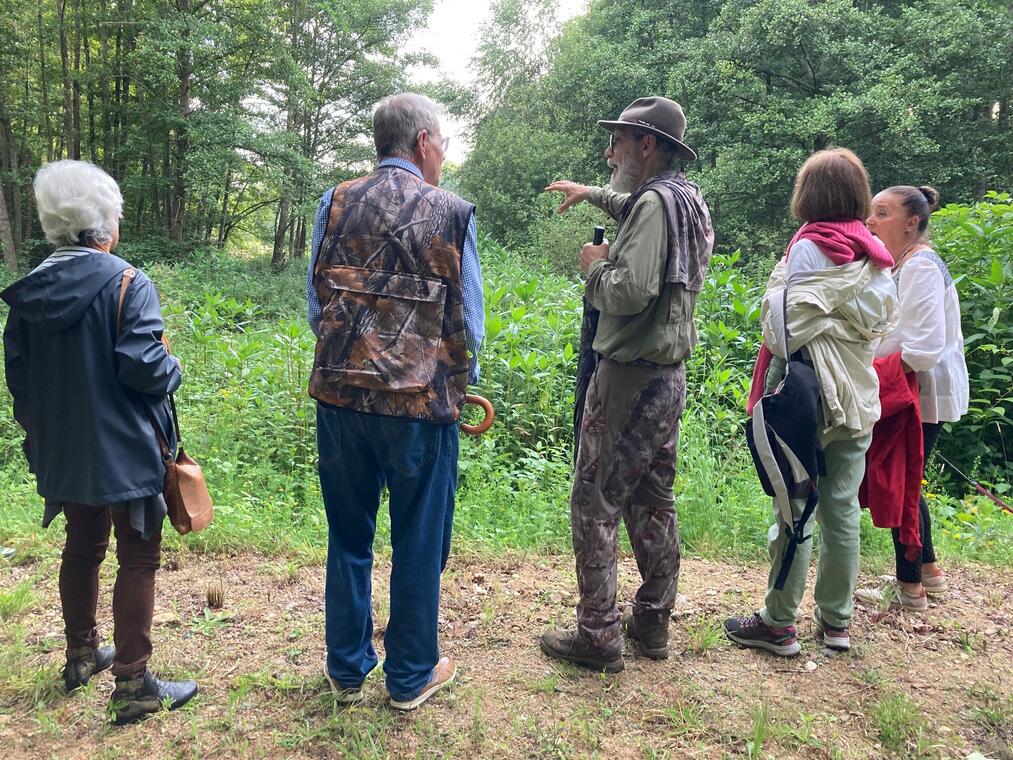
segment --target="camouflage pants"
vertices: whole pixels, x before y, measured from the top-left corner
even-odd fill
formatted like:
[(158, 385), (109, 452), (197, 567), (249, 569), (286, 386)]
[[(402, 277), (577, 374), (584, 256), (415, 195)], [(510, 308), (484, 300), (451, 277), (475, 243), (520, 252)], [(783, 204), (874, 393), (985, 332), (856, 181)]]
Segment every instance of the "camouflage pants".
[(599, 363), (589, 386), (580, 434), (575, 477), (571, 498), (571, 524), (580, 599), (576, 610), (579, 634), (602, 652), (611, 653), (621, 649), (619, 617), (616, 605), (617, 537), (620, 516), (625, 522), (642, 580), (633, 605), (636, 611), (671, 610), (675, 600), (680, 562), (678, 527), (673, 490), (680, 419), (685, 403), (685, 369), (683, 364), (666, 367), (633, 366), (604, 360)]

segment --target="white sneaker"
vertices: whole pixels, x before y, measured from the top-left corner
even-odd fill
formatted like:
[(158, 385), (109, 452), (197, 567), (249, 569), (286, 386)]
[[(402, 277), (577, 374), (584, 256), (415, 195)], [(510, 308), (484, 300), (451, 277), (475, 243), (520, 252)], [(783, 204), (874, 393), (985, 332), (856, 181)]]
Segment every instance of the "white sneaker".
[(325, 664), (323, 672), (334, 695), (337, 702), (341, 704), (350, 705), (360, 702), (364, 697), (361, 683), (358, 687), (346, 688), (337, 683), (330, 674)]
[(434, 670), (429, 682), (415, 698), (401, 701), (390, 698), (390, 705), (395, 709), (403, 711), (413, 710), (420, 706), (441, 689), (454, 681), (456, 674), (456, 665), (453, 659), (449, 657), (441, 657)]
[(857, 589), (854, 595), (856, 600), (863, 605), (876, 608), (883, 611), (887, 609), (901, 609), (918, 612), (925, 612), (928, 607), (928, 600), (924, 588), (921, 595), (913, 595), (904, 590), (896, 579), (892, 579), (879, 589), (863, 588)]

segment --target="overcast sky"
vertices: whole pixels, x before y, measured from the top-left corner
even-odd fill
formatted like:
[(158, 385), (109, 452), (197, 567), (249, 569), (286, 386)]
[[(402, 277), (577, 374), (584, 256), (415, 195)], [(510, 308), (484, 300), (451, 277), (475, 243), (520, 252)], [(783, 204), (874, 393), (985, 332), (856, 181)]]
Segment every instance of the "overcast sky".
[[(490, 18), (492, 0), (434, 0), (434, 10), (427, 30), (416, 38), (418, 48), (427, 50), (440, 59), (440, 74), (467, 84), (474, 82), (470, 61), (477, 51), (480, 27)], [(458, 137), (461, 126), (450, 121), (445, 127), (445, 131), (452, 139), (447, 159), (459, 163), (467, 153), (467, 148)], [(587, 6), (587, 0), (558, 0), (557, 6), (560, 20), (564, 20), (584, 12)]]

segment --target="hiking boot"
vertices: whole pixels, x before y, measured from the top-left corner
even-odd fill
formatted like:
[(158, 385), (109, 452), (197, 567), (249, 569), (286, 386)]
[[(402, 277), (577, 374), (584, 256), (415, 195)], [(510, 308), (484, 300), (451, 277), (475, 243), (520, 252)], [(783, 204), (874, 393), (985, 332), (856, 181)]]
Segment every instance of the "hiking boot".
[(110, 701), (110, 711), (113, 716), (113, 721), (117, 726), (134, 722), (163, 709), (174, 710), (184, 705), (198, 693), (198, 686), (193, 680), (179, 681), (162, 681), (146, 670), (141, 677), (130, 679), (116, 678), (116, 686)]
[(735, 643), (743, 647), (764, 649), (780, 656), (793, 656), (801, 652), (801, 647), (796, 638), (796, 630), (794, 626), (779, 628), (767, 625), (757, 612), (752, 616), (727, 619), (724, 624), (726, 636)]
[(343, 687), (332, 678), (325, 664), (324, 670), (324, 674), (336, 701), (340, 704), (349, 705), (355, 704), (361, 701), (364, 697), (362, 689), (362, 683), (354, 687)]
[(854, 595), (856, 600), (861, 604), (884, 611), (888, 609), (900, 609), (917, 612), (925, 612), (928, 608), (927, 589), (923, 589), (920, 595), (910, 594), (894, 579), (885, 584), (881, 589), (863, 588), (857, 589)]
[(402, 711), (408, 711), (416, 709), (441, 689), (454, 681), (456, 674), (456, 665), (453, 659), (449, 657), (441, 657), (433, 671), (430, 680), (418, 695), (411, 699), (405, 700), (397, 700), (391, 696), (390, 702), (392, 708)]
[(669, 637), (668, 632), (670, 616), (670, 610), (651, 610), (642, 612), (633, 612), (624, 616), (622, 623), (623, 630), (629, 639), (636, 642), (640, 651), (647, 657), (653, 659), (666, 659), (669, 655), (668, 641)]
[(817, 628), (817, 635), (822, 635), (823, 643), (826, 648), (838, 651), (849, 651), (851, 647), (849, 631), (848, 627), (834, 627), (827, 624), (822, 618), (818, 606), (813, 610), (813, 620)]
[(922, 580), (922, 584), (928, 596), (936, 597), (945, 595), (948, 590), (948, 583), (946, 575), (941, 571), (935, 575), (925, 575), (923, 572)]
[(115, 656), (115, 647), (111, 646), (92, 647), (86, 646), (67, 650), (67, 659), (62, 674), (65, 686), (68, 692), (87, 684), (92, 676), (109, 668)]
[(575, 631), (549, 630), (540, 637), (540, 645), (543, 652), (551, 658), (565, 661), (599, 671), (612, 673), (622, 671), (624, 667), (624, 662), (620, 651), (613, 654), (602, 652), (595, 648)]

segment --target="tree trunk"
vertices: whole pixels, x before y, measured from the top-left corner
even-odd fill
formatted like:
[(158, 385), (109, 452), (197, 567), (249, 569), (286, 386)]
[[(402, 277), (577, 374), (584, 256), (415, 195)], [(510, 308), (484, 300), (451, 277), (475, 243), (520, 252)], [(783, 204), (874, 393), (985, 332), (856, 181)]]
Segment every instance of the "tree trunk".
[(0, 90), (0, 149), (4, 149), (3, 157), (9, 174), (13, 178), (12, 193), (12, 206), (8, 220), (8, 224), (13, 223), (12, 237), (15, 250), (19, 250), (23, 241), (22, 232), (21, 183), (18, 148), (4, 100), (2, 90)]
[(170, 189), (172, 179), (170, 133), (166, 132), (163, 143), (162, 174), (164, 193), (164, 206), (163, 210), (164, 218), (164, 229), (171, 234), (173, 218), (173, 194)]
[(100, 53), (101, 71), (100, 75), (101, 85), (102, 135), (102, 162), (107, 171), (113, 171), (113, 163), (111, 155), (111, 123), (109, 77), (110, 72), (108, 54), (108, 34), (106, 23), (108, 17), (107, 0), (101, 0), (100, 6), (101, 18), (99, 25), (100, 43)]
[(48, 80), (44, 42), (44, 30), (42, 16), (42, 7), (41, 2), (37, 8), (37, 16), (39, 47), (40, 81), (43, 112), (46, 137), (46, 152), (47, 162), (52, 161), (54, 157), (53, 146), (53, 132), (49, 99)]
[(10, 272), (17, 272), (17, 249), (15, 247), (2, 184), (0, 184), (0, 244), (3, 248), (3, 257), (5, 265)]
[(148, 177), (149, 161), (148, 157), (143, 157), (141, 167), (141, 180), (138, 184), (138, 189), (136, 205), (134, 212), (135, 217), (134, 222), (134, 227), (135, 233), (140, 233), (142, 226), (142, 222), (144, 214), (146, 194), (145, 189)]
[(225, 244), (226, 234), (228, 222), (228, 210), (231, 186), (232, 173), (231, 168), (227, 171), (225, 179), (223, 197), (216, 245), (218, 249), (223, 249)]
[[(186, 198), (185, 169), (188, 150), (188, 136), (187, 123), (190, 112), (190, 91), (192, 72), (192, 55), (189, 45), (190, 30), (186, 25), (181, 33), (182, 42), (177, 53), (179, 72), (179, 89), (178, 110), (180, 122), (176, 130), (174, 146), (174, 169), (172, 203), (173, 209), (170, 226), (170, 237), (175, 241), (182, 241), (185, 233)], [(177, 0), (177, 8), (181, 13), (189, 14), (191, 10), (191, 0)]]
[(56, 0), (57, 14), (58, 19), (63, 90), (64, 132), (64, 149), (69, 158), (76, 159), (80, 156), (74, 153), (74, 147), (77, 143), (76, 132), (76, 125), (74, 120), (73, 97), (69, 69), (69, 59), (65, 19), (66, 0)]
[(81, 149), (81, 85), (80, 81), (81, 73), (81, 4), (80, 0), (74, 0), (73, 10), (74, 14), (74, 77), (72, 83), (75, 136), (74, 157), (80, 159), (82, 154)]
[[(94, 77), (89, 77), (87, 89), (88, 123), (88, 152), (91, 163), (98, 164), (95, 116), (95, 96)], [(87, 24), (81, 21), (81, 34), (85, 63), (85, 71), (93, 72), (90, 51), (90, 43)], [(104, 81), (105, 77), (100, 74), (100, 78)]]
[(289, 208), (290, 202), (287, 193), (280, 198), (277, 217), (272, 260), (272, 265), (275, 269), (279, 269), (284, 265), (286, 256), (286, 242), (290, 219)]

